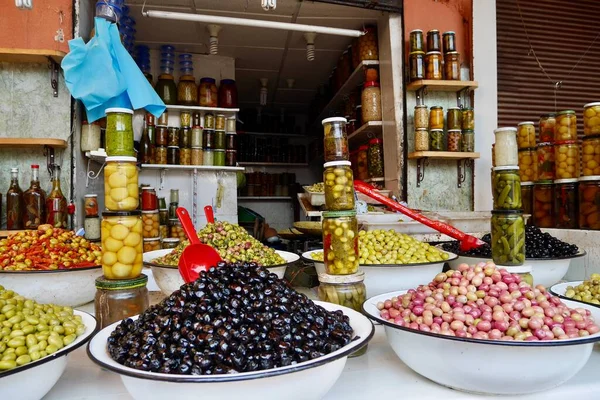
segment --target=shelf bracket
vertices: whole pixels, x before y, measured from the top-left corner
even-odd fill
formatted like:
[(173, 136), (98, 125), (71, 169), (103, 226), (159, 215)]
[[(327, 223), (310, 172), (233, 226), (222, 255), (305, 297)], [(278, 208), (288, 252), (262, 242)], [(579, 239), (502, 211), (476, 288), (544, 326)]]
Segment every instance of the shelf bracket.
[(469, 94), (471, 89), (467, 87), (460, 90), (456, 92), (457, 98), (457, 106), (461, 108), (465, 108), (464, 100), (467, 98)]
[(53, 97), (58, 97), (58, 87), (59, 69), (59, 65), (53, 58), (49, 57), (48, 58), (48, 65), (51, 72), (51, 79), (50, 81), (51, 87), (53, 91)]
[(50, 175), (52, 175), (53, 169), (54, 164), (55, 166), (55, 155), (54, 148), (46, 145), (44, 147), (44, 154), (47, 158), (47, 169)]
[(472, 169), (474, 164), (474, 160), (470, 159), (464, 159), (462, 160), (457, 160), (457, 188), (461, 188), (466, 179), (466, 171), (469, 167), (470, 168)]
[(159, 175), (159, 190), (163, 190), (164, 188), (164, 184), (166, 173), (166, 169), (161, 169)]
[(425, 167), (429, 164), (429, 160), (426, 158), (421, 158), (417, 159), (417, 175), (416, 186), (419, 187), (421, 183), (424, 179), (425, 173)]
[(90, 187), (89, 186), (89, 181), (97, 179), (102, 171), (105, 164), (104, 162), (96, 173), (94, 171), (90, 169), (90, 165), (92, 161), (93, 160), (89, 159), (87, 161), (86, 182), (86, 188)]
[(425, 85), (416, 91), (416, 104), (419, 105), (424, 105), (424, 98), (426, 94), (426, 89), (427, 87)]

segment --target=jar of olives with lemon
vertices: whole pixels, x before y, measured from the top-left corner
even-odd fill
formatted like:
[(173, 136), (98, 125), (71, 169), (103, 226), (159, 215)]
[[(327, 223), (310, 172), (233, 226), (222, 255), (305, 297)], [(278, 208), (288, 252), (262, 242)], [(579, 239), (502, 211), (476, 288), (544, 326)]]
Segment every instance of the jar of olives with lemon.
[(143, 240), (142, 235), (143, 231), (141, 215), (141, 211), (104, 211), (101, 227), (102, 255), (102, 267), (104, 276), (108, 279), (132, 279), (137, 277), (141, 274), (143, 262), (142, 258), (143, 248)]
[(325, 211), (323, 214), (323, 220), (322, 224), (323, 230), (324, 258), (325, 268), (327, 273), (333, 275), (347, 275), (357, 273), (359, 266), (358, 227), (355, 211)]
[(105, 207), (110, 210), (115, 211), (128, 211), (137, 210), (139, 203), (138, 171), (136, 165), (137, 158), (133, 157), (107, 157), (104, 169)]
[(596, 135), (600, 134), (600, 102), (595, 102), (593, 103), (589, 103), (584, 106), (583, 121), (584, 119), (584, 135), (588, 136), (591, 135)]
[(326, 208), (331, 211), (353, 210), (355, 207), (355, 203), (353, 179), (353, 175), (350, 161), (332, 161), (324, 164), (324, 172), (325, 198)]

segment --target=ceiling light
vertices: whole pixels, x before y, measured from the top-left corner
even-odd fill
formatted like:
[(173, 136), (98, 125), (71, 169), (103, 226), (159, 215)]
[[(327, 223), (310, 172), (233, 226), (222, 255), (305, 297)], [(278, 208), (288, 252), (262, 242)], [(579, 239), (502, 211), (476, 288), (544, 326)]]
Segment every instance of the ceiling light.
[(306, 41), (306, 56), (308, 61), (313, 61), (315, 58), (315, 39), (317, 34), (313, 32), (307, 32), (303, 34)]
[(213, 55), (217, 55), (218, 53), (218, 35), (221, 29), (221, 26), (213, 24), (209, 24), (211, 25), (207, 25), (207, 31), (208, 29), (210, 35), (209, 44), (209, 54)]
[(268, 82), (268, 78), (261, 78), (260, 80), (261, 84), (260, 93), (260, 105), (262, 106), (266, 106), (267, 104), (267, 100), (268, 90), (267, 86)]
[(262, 0), (261, 3), (262, 8), (266, 11), (275, 10), (276, 8), (276, 0)]

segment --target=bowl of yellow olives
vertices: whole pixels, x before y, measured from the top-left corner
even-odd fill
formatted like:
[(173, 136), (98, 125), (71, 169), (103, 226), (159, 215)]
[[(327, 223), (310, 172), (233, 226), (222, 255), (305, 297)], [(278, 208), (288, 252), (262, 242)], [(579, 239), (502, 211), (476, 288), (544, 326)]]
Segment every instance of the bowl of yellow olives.
[(600, 274), (596, 273), (593, 273), (588, 280), (582, 281), (577, 281), (558, 283), (550, 287), (550, 292), (555, 295), (561, 298), (579, 302), (586, 304), (590, 304), (595, 306), (600, 307)]

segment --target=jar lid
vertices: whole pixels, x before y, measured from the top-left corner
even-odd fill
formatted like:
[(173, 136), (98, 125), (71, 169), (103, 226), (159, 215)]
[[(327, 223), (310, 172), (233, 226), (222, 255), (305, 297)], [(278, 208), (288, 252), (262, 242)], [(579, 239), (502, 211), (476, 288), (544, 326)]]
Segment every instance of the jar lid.
[(417, 32), (421, 32), (422, 34), (423, 30), (419, 29), (415, 29), (411, 31), (410, 32), (411, 35), (414, 31), (415, 33)]
[(319, 282), (323, 283), (334, 284), (346, 284), (359, 283), (364, 281), (365, 275), (364, 271), (360, 271), (354, 274), (344, 275), (332, 275), (324, 273), (319, 273), (318, 276)]
[[(225, 118), (225, 115), (223, 114), (216, 114), (216, 117), (220, 117)], [(222, 80), (221, 82), (223, 82)]]
[(534, 182), (532, 181), (524, 181), (526, 182), (521, 182), (521, 186), (533, 186), (534, 184)]
[(441, 51), (430, 51), (425, 54), (427, 55), (433, 54), (437, 54), (441, 55), (442, 54)]
[(460, 134), (461, 130), (462, 129), (448, 129), (447, 131), (448, 133), (453, 132), (459, 132)]
[(174, 224), (181, 224), (180, 220), (177, 218), (170, 218), (168, 221), (169, 223)]
[(537, 150), (536, 149), (536, 147), (529, 147), (525, 148), (522, 148), (518, 149), (518, 152), (533, 151)]
[(154, 238), (145, 238), (144, 237), (143, 242), (149, 242), (160, 241), (160, 237), (156, 237)]
[(111, 157), (106, 157), (105, 161), (108, 163), (109, 162), (132, 162), (137, 163), (137, 159), (136, 157), (128, 156), (109, 156)]
[(380, 87), (379, 82), (375, 81), (367, 81), (369, 82), (365, 82), (363, 87), (365, 88), (372, 87)]
[(374, 138), (369, 141), (369, 144), (378, 144), (382, 142), (382, 140), (378, 138)]
[(141, 274), (139, 277), (131, 279), (123, 280), (112, 280), (108, 279), (103, 276), (96, 278), (95, 283), (97, 289), (112, 290), (122, 290), (138, 288), (146, 286), (148, 278), (145, 274)]
[(156, 129), (167, 129), (169, 128), (165, 125), (156, 125), (156, 127), (155, 125)]
[(213, 129), (204, 129), (203, 132), (207, 134), (211, 134), (215, 132), (215, 130)]
[(163, 238), (162, 241), (168, 243), (173, 243), (180, 242), (180, 239), (178, 238)]
[(224, 133), (225, 133), (225, 130), (223, 129), (219, 129), (214, 131), (217, 133), (221, 132)]
[(600, 102), (593, 102), (591, 103), (585, 104), (583, 107), (585, 108), (595, 106), (600, 106)]
[(493, 131), (494, 133), (495, 134), (501, 132), (509, 131), (510, 132), (516, 132), (517, 130), (517, 128), (513, 127), (502, 127), (498, 128)]
[(88, 194), (84, 195), (84, 198), (94, 198), (98, 196), (97, 194)]
[(445, 33), (444, 31), (443, 36), (448, 35), (455, 35), (455, 32), (453, 31), (448, 31), (446, 32)]
[(541, 142), (543, 143), (538, 143), (537, 147), (540, 148), (538, 147), (543, 147), (554, 146), (554, 143), (552, 142)]
[(556, 114), (557, 116), (560, 115), (575, 114), (575, 111), (573, 110), (564, 110), (560, 111)]
[(517, 125), (519, 126), (524, 125), (534, 125), (534, 122), (532, 121), (523, 121), (525, 122), (521, 122)]
[(441, 106), (433, 106), (429, 108), (431, 109), (429, 110), (438, 109), (443, 109), (443, 107)]
[(414, 51), (409, 53), (409, 57), (414, 55), (415, 56), (421, 56), (425, 55), (425, 52), (423, 51)]
[(85, 219), (92, 219), (99, 218), (99, 216), (97, 215), (87, 215), (86, 214)]
[(345, 161), (332, 161), (324, 163), (324, 168), (326, 168), (334, 166), (351, 166), (351, 162), (349, 161)]
[(357, 215), (356, 210), (349, 210), (345, 211), (323, 211), (322, 215), (324, 219), (325, 218), (329, 218), (348, 217), (353, 217)]
[(578, 178), (566, 178), (568, 179), (563, 179), (553, 180), (554, 184), (561, 184), (574, 183), (578, 182)]
[(126, 108), (118, 108), (114, 107), (116, 108), (111, 108), (105, 109), (105, 112), (106, 114), (111, 113), (122, 113), (133, 114), (134, 112), (133, 110)]
[(142, 214), (152, 214), (159, 213), (159, 210), (157, 209), (153, 209), (155, 210), (142, 210)]
[(323, 120), (322, 121), (322, 125), (324, 125), (330, 123), (340, 122), (347, 123), (347, 122), (346, 118), (342, 117), (330, 117), (332, 118), (327, 118)]
[(219, 82), (222, 84), (235, 84), (235, 80), (231, 79), (223, 79)]
[(506, 166), (498, 166), (491, 169), (494, 171), (504, 171), (513, 170), (517, 171), (519, 170), (519, 166), (517, 165), (510, 165)]
[(142, 186), (142, 191), (145, 190), (155, 190), (155, 188), (150, 186), (144, 186), (143, 188)]
[(533, 269), (531, 265), (511, 266), (505, 266), (496, 264), (498, 265), (496, 266), (500, 268), (498, 269), (504, 269), (508, 272), (518, 274), (531, 273)]
[(445, 52), (445, 55), (459, 55), (459, 52), (457, 51), (452, 51), (448, 52)]
[(580, 182), (584, 181), (600, 181), (600, 175), (593, 175), (591, 176), (587, 176), (581, 177), (578, 179)]
[(462, 132), (465, 133), (474, 133), (474, 130), (472, 129), (462, 129)]
[(589, 140), (593, 140), (600, 139), (600, 134), (596, 135), (592, 135), (584, 136), (582, 140), (583, 141)]
[(450, 110), (459, 110), (462, 108), (458, 107), (449, 107), (447, 108), (448, 112)]
[(415, 131), (426, 131), (429, 129), (425, 128), (415, 128)]
[(201, 78), (200, 81), (202, 83), (211, 83), (211, 84), (216, 82), (214, 78), (204, 77), (205, 78)]
[(167, 146), (167, 149), (179, 149), (179, 146)]
[(437, 29), (432, 29), (428, 31), (428, 34), (433, 33), (439, 33), (439, 30)]
[(577, 144), (577, 140), (565, 140), (563, 141), (555, 141), (554, 144), (557, 145), (566, 145)]
[(366, 150), (368, 150), (368, 145), (363, 145), (359, 146), (359, 151)]
[(140, 210), (126, 211), (116, 211), (104, 210), (106, 211), (102, 211), (102, 216), (105, 217), (123, 217), (134, 216), (138, 216), (142, 215)]
[(416, 105), (414, 108), (416, 109), (417, 108), (427, 108), (428, 106), (424, 104), (420, 105)]
[(515, 209), (513, 210), (491, 210), (492, 215), (496, 214), (497, 215), (503, 215), (516, 214), (520, 215), (523, 214), (523, 210), (521, 209)]
[(535, 185), (552, 185), (554, 183), (553, 180), (539, 180), (535, 182)]
[(443, 134), (443, 129), (431, 129), (430, 132), (442, 132)]

